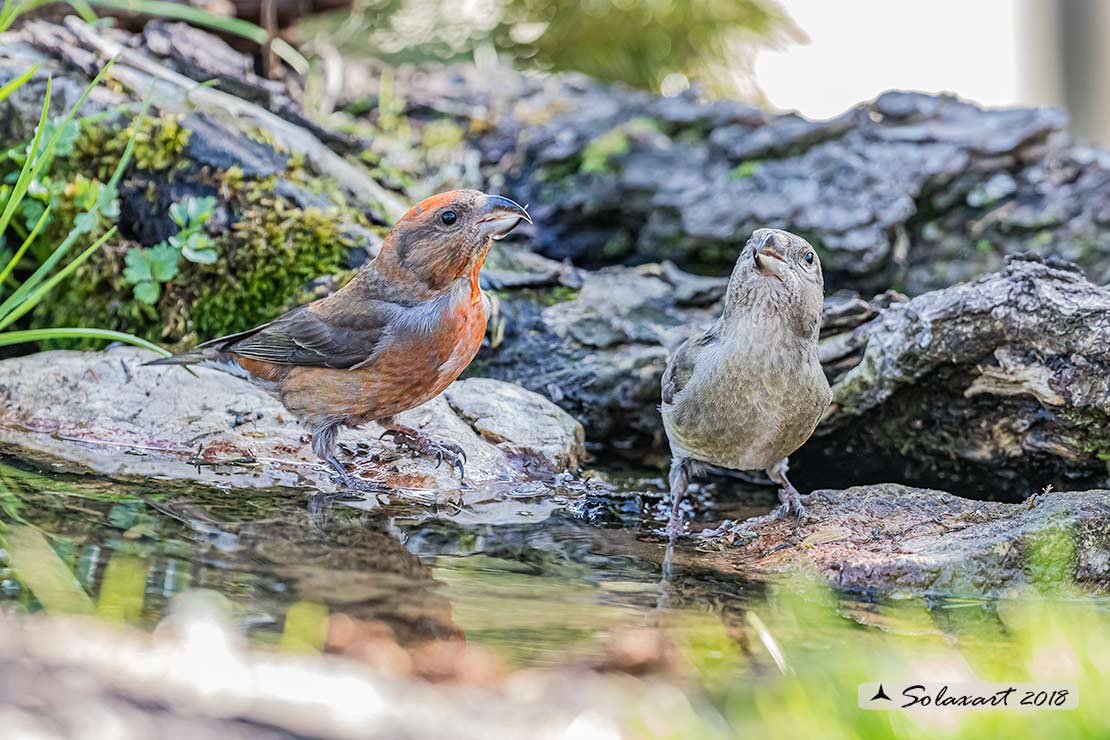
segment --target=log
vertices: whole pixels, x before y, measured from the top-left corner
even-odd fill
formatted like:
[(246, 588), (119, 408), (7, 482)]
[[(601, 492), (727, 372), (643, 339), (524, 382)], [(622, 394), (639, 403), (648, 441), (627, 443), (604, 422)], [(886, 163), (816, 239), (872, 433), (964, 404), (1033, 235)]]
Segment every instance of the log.
[[(986, 109), (951, 96), (891, 91), (827, 121), (811, 121), (794, 114), (777, 115), (729, 101), (701, 102), (693, 91), (669, 99), (600, 83), (578, 75), (538, 76), (505, 71), (458, 68), (400, 70), (394, 83), (414, 117), (458, 120), (477, 133), (470, 138), (481, 152), (487, 178), (499, 181), (520, 200), (534, 204), (535, 246), (542, 254), (588, 266), (673, 260), (683, 267), (724, 275), (752, 230), (769, 225), (806, 235), (820, 251), (831, 287), (871, 293), (896, 288), (913, 295), (1001, 269), (1006, 255), (1030, 252), (1075, 261), (1100, 285), (1110, 280), (1110, 152), (1076, 143), (1066, 134), (1067, 115), (1055, 108)], [(377, 79), (352, 76), (344, 90), (349, 99), (376, 101)]]

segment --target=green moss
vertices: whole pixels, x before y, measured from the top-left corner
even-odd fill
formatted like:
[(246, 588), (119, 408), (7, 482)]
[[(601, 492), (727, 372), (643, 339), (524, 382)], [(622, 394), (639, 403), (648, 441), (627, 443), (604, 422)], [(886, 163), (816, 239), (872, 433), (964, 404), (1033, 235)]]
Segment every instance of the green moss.
[[(193, 278), (180, 287), (183, 292), (195, 293), (190, 318), (193, 331), (200, 337), (207, 338), (240, 330), (271, 319), (287, 307), (290, 299), (312, 279), (344, 269), (347, 250), (356, 244), (341, 233), (338, 209), (326, 211), (314, 208), (302, 209), (292, 207), (281, 199), (275, 199), (272, 206), (248, 209), (233, 227), (229, 236), (218, 248), (224, 257), (212, 266), (192, 265)], [(198, 284), (199, 290), (189, 290), (189, 284)]]
[[(31, 322), (33, 326), (93, 326), (121, 330), (179, 348), (204, 339), (249, 328), (272, 318), (307, 296), (306, 285), (316, 278), (344, 271), (349, 249), (361, 245), (357, 234), (348, 234), (350, 225), (373, 229), (362, 212), (347, 205), (335, 180), (310, 176), (295, 158), (281, 177), (327, 199), (331, 206), (302, 208), (290, 199), (275, 195), (275, 178), (248, 178), (238, 169), (197, 172), (190, 180), (208, 182), (222, 193), (220, 205), (228, 211), (231, 227), (210, 235), (219, 257), (214, 265), (201, 265), (181, 259), (179, 274), (165, 286), (157, 305), (149, 306), (134, 300), (131, 287), (122, 277), (126, 252), (139, 244), (115, 240), (92, 257), (46, 302), (37, 307)], [(71, 155), (56, 170), (71, 179), (57, 208), (59, 229), (67, 230), (89, 189), (81, 172), (98, 178), (114, 167), (129, 132), (108, 126), (84, 130)], [(172, 179), (191, 162), (182, 156), (189, 134), (173, 116), (153, 120), (140, 132), (135, 166), (126, 177), (151, 197), (162, 186), (156, 178), (144, 183), (150, 172)]]
[(746, 179), (751, 177), (758, 171), (761, 161), (757, 160), (749, 160), (741, 163), (728, 172), (730, 179), (737, 180)]
[(619, 230), (607, 239), (606, 243), (602, 246), (601, 253), (607, 260), (613, 261), (628, 255), (632, 250), (634, 245), (632, 236), (626, 230)]
[(443, 147), (455, 147), (463, 144), (465, 134), (461, 127), (449, 119), (438, 119), (430, 122), (423, 127), (422, 134), (424, 146), (428, 149)]
[[(181, 126), (181, 116), (167, 114), (154, 118), (147, 118), (135, 137), (134, 168), (151, 172), (162, 172), (188, 162), (181, 157), (189, 140), (190, 132)], [(84, 125), (75, 143), (72, 161), (83, 162), (99, 180), (106, 180), (118, 162), (134, 129), (135, 122), (126, 127), (106, 125)]]
[(491, 293), (500, 299), (506, 301), (524, 300), (533, 302), (542, 307), (546, 307), (573, 300), (578, 296), (580, 289), (559, 285), (554, 287), (542, 288), (524, 288), (509, 290), (491, 291)]
[[(163, 341), (163, 321), (156, 308), (132, 299), (132, 288), (122, 277), (126, 252), (131, 244), (122, 242), (107, 244), (80, 267), (72, 278), (55, 290), (50, 299), (40, 304), (32, 314), (32, 325), (36, 327), (60, 326), (95, 327), (129, 332), (156, 341)], [(71, 347), (100, 346), (99, 342), (65, 342), (48, 345)]]
[(1110, 461), (1110, 415), (1096, 409), (1077, 409), (1069, 407), (1064, 407), (1056, 412), (1059, 417), (1069, 423), (1073, 429), (1073, 434), (1066, 439), (1074, 448), (1085, 454), (1103, 461)]
[(628, 153), (631, 148), (631, 138), (662, 134), (658, 123), (651, 119), (641, 117), (632, 119), (617, 126), (587, 143), (582, 151), (578, 171), (582, 173), (604, 173), (611, 172), (613, 168), (613, 160)]
[(1057, 526), (1033, 533), (1030, 537), (1025, 571), (1029, 578), (1040, 590), (1049, 592), (1067, 588), (1074, 582), (1077, 562), (1076, 534), (1072, 526), (1062, 522)]
[(612, 171), (611, 159), (627, 153), (631, 147), (628, 136), (623, 129), (618, 127), (590, 141), (582, 151), (581, 160), (579, 171), (583, 173), (596, 172), (601, 173)]

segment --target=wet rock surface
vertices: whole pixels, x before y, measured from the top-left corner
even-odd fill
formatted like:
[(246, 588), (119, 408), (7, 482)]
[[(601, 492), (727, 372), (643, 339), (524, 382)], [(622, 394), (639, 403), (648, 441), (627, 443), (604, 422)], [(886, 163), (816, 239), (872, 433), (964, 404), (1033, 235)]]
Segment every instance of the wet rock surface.
[[(307, 443), (306, 431), (273, 399), (240, 379), (201, 367), (194, 376), (178, 368), (164, 369), (141, 366), (155, 355), (132, 347), (98, 352), (50, 352), (0, 361), (0, 441), (20, 454), (43, 453), (102, 473), (215, 482), (244, 487), (295, 485), (333, 490), (332, 473), (316, 460)], [(538, 395), (496, 380), (461, 381), (441, 397), (399, 416), (399, 421), (431, 435), (452, 439), (467, 451), (467, 479), (474, 484), (521, 481), (562, 471), (583, 457), (581, 427), (563, 411)], [(432, 460), (418, 459), (378, 438), (382, 430), (374, 424), (340, 433), (341, 457), (355, 476), (397, 487), (428, 491), (459, 492), (458, 474)]]
[(790, 518), (754, 527), (758, 536), (748, 540), (743, 534), (734, 540), (736, 546), (719, 556), (736, 568), (766, 572), (816, 569), (832, 586), (849, 591), (896, 596), (921, 595), (997, 595), (1012, 589), (1048, 587), (1070, 582), (1098, 594), (1110, 590), (1110, 491), (1049, 492), (1020, 504), (974, 501), (937, 491), (887, 484), (813, 493), (807, 505), (808, 513), (800, 527)]

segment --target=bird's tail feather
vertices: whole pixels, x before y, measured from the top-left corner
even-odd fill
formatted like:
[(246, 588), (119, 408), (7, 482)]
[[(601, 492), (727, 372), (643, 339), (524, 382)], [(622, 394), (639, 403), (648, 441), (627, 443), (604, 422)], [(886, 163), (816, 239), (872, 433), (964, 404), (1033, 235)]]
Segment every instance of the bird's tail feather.
[(231, 356), (227, 353), (211, 348), (198, 348), (187, 352), (163, 358), (158, 358), (144, 364), (148, 366), (169, 366), (176, 365), (185, 366), (189, 372), (193, 373), (192, 366), (212, 369), (238, 377), (253, 381), (261, 387), (268, 388), (259, 379), (255, 378)]
[(146, 362), (143, 366), (194, 365), (199, 364), (212, 359), (211, 355), (205, 352), (192, 351), (166, 357), (160, 358)]

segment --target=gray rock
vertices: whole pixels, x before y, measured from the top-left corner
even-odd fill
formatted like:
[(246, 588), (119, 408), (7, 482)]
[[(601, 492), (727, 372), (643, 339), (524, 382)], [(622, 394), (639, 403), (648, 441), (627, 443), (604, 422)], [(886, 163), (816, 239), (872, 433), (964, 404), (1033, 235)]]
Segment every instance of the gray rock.
[(1110, 490), (1047, 493), (1021, 504), (974, 501), (937, 491), (886, 484), (815, 493), (807, 505), (810, 515), (797, 530), (793, 520), (780, 520), (756, 527), (757, 538), (740, 547), (728, 547), (709, 559), (720, 567), (767, 573), (815, 569), (839, 589), (892, 596), (997, 596), (1016, 589), (1066, 590), (1073, 585), (1092, 592), (1105, 593), (1110, 585)]
[(535, 456), (542, 466), (549, 469), (574, 469), (580, 466), (584, 440), (584, 431), (580, 423), (557, 406), (538, 395), (521, 387), (493, 379), (473, 378), (458, 381), (448, 388), (445, 395), (450, 408), (484, 439), (513, 457)]
[[(112, 75), (116, 92), (102, 88), (94, 90), (83, 116), (144, 99), (156, 79), (161, 91), (151, 107), (156, 112), (184, 115), (184, 128), (191, 132), (179, 177), (192, 177), (204, 182), (202, 168), (238, 166), (249, 176), (263, 177), (283, 171), (292, 151), (303, 157), (305, 169), (313, 175), (333, 178), (342, 193), (379, 222), (392, 222), (406, 210), (405, 201), (330, 147), (349, 149), (352, 143), (348, 138), (309, 122), (283, 85), (241, 73), (249, 61), (214, 35), (180, 24), (154, 21), (142, 36), (118, 30), (93, 27), (69, 16), (60, 24), (35, 19), (0, 38), (0, 79), (9, 79), (38, 61), (43, 67), (4, 112), (15, 118), (0, 125), (2, 143), (8, 145), (37, 122), (46, 77), (52, 73), (59, 106), (72, 104), (108, 59), (116, 59)], [(149, 179), (154, 188), (163, 185), (165, 177)], [(216, 79), (221, 90), (199, 85)]]
[(188, 115), (181, 125), (191, 132), (185, 150), (187, 157), (201, 166), (207, 165), (224, 171), (237, 166), (247, 177), (266, 177), (284, 172), (289, 162), (289, 157), (268, 144), (254, 140), (203, 115)]
[[(1067, 489), (1106, 481), (1110, 431), (1110, 290), (1090, 284), (1074, 266), (1030, 258), (1014, 259), (1000, 272), (890, 306), (876, 318), (845, 335), (859, 363), (844, 372), (851, 359), (838, 358), (832, 409), (796, 462), (836, 471), (850, 454), (855, 482), (914, 481), (987, 498), (1024, 496), (1050, 484)], [(846, 476), (836, 476), (834, 484), (846, 483)], [(827, 485), (811, 476), (810, 485)]]
[[(14, 448), (18, 456), (45, 455), (105, 474), (204, 481), (246, 487), (293, 485), (329, 489), (334, 488), (328, 468), (316, 461), (306, 441), (304, 429), (284, 412), (279, 403), (239, 378), (201, 368), (193, 375), (183, 369), (142, 367), (153, 353), (133, 348), (118, 348), (103, 352), (48, 352), (0, 361), (0, 444)], [(427, 433), (447, 437), (459, 443), (467, 453), (467, 474), (469, 483), (520, 482), (562, 470), (582, 459), (582, 428), (563, 411), (538, 395), (495, 380), (461, 382), (444, 395), (399, 416), (400, 421)], [(340, 446), (352, 452), (355, 475), (413, 491), (454, 492), (461, 487), (456, 474), (432, 460), (414, 458), (377, 439), (383, 430), (372, 425), (340, 433)]]
[(636, 268), (614, 267), (581, 274), (582, 286), (572, 298), (546, 305), (529, 292), (502, 291), (498, 314), (493, 320), (501, 339), (496, 348), (484, 348), (469, 374), (490, 376), (516, 383), (551, 398), (583, 423), (591, 439), (615, 448), (649, 446), (661, 432), (658, 416), (659, 381), (666, 364), (668, 346), (680, 341), (698, 324), (711, 321), (711, 309), (703, 305), (683, 306), (676, 301), (679, 296), (659, 265)]

